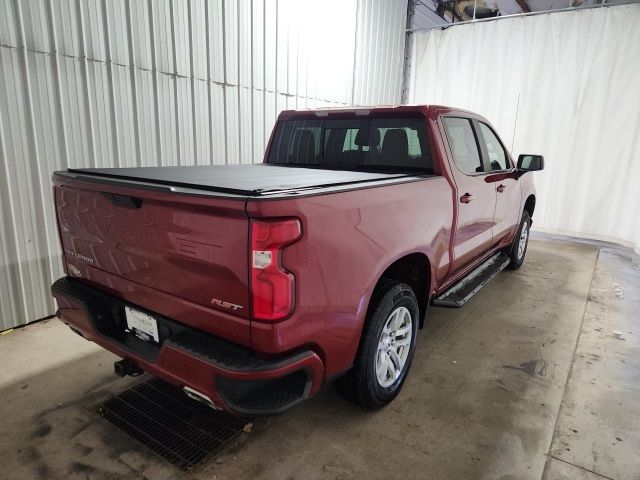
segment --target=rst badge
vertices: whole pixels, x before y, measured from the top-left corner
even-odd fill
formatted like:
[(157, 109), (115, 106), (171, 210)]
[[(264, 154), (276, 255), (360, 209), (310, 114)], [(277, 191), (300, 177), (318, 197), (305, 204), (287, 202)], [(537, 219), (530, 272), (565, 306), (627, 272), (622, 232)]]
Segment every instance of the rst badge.
[(243, 308), (243, 306), (224, 301), (220, 300), (221, 299), (212, 298), (211, 301), (212, 304), (218, 306), (226, 308), (235, 311), (239, 310)]

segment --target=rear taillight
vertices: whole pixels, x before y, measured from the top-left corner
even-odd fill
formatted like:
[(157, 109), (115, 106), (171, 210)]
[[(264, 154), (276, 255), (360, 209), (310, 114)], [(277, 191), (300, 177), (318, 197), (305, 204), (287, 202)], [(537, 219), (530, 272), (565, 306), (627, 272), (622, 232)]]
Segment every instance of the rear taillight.
[(276, 321), (284, 318), (289, 315), (294, 305), (295, 285), (294, 275), (283, 267), (281, 261), (282, 249), (298, 240), (301, 236), (301, 225), (299, 219), (281, 219), (279, 220), (251, 220), (251, 245), (250, 258), (252, 309), (253, 318), (264, 321)]

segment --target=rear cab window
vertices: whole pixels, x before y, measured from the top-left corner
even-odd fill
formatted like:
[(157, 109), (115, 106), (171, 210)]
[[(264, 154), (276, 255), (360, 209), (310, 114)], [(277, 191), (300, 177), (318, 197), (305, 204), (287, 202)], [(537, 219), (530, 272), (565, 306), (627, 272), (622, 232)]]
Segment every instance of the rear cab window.
[(326, 169), (391, 172), (409, 172), (433, 174), (433, 167), (424, 117), (398, 117), (392, 118), (376, 117), (356, 118), (343, 119), (300, 119), (282, 120), (278, 122), (267, 160), (269, 164), (322, 168)]

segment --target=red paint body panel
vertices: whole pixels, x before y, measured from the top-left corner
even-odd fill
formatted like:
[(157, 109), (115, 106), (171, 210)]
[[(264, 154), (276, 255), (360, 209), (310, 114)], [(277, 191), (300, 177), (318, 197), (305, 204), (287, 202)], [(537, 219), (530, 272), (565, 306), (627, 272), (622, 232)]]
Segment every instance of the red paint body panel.
[[(388, 185), (265, 199), (186, 195), (101, 184), (55, 176), (54, 192), (66, 272), (111, 295), (223, 339), (251, 348), (257, 357), (273, 358), (303, 349), (312, 349), (316, 358), (303, 366), (313, 371), (312, 395), (324, 381), (350, 367), (356, 354), (371, 295), (383, 272), (395, 261), (409, 254), (421, 254), (430, 269), (427, 292), (416, 292), (428, 298), (445, 289), (497, 249), (511, 244), (527, 197), (535, 194), (531, 175), (518, 176), (511, 159), (511, 170), (468, 176), (456, 168), (441, 121), (443, 115), (461, 116), (489, 123), (473, 113), (436, 106), (402, 106), (358, 110), (358, 117), (373, 112), (396, 117), (408, 113), (424, 115), (436, 175)], [(291, 316), (272, 324), (251, 319), (249, 307), (249, 219), (294, 217), (301, 220), (302, 238), (282, 251), (281, 264), (295, 276), (295, 304)], [(214, 367), (166, 345), (155, 364), (134, 355), (134, 360), (152, 373), (203, 392), (224, 405), (209, 380), (220, 373)], [(119, 355), (131, 358), (131, 354), (97, 333), (72, 300), (58, 298), (63, 319), (97, 343)], [(124, 208), (111, 203), (102, 192), (142, 199), (141, 208)], [(284, 111), (279, 119), (318, 118), (315, 111), (296, 112)], [(321, 117), (354, 117), (354, 109), (323, 110)], [(282, 371), (245, 373), (250, 378), (277, 377)], [(243, 307), (234, 312), (221, 306), (222, 301)], [(470, 204), (459, 201), (466, 192), (475, 198)]]
[[(274, 353), (290, 350), (301, 344), (315, 345), (322, 353), (328, 377), (350, 366), (354, 358), (371, 293), (380, 276), (395, 260), (411, 253), (423, 253), (434, 267), (434, 276), (443, 276), (449, 266), (449, 240), (451, 232), (452, 207), (450, 199), (450, 187), (443, 177), (433, 177), (419, 181), (389, 186), (287, 200), (249, 201), (247, 205), (248, 214), (253, 217), (266, 217), (293, 216), (302, 219), (303, 230), (302, 239), (286, 249), (283, 255), (283, 265), (296, 276), (296, 303), (294, 315), (285, 321), (273, 324), (251, 322), (252, 347), (258, 351)], [(415, 208), (426, 204), (430, 208)]]
[[(250, 344), (248, 322), (248, 259), (247, 255), (248, 223), (244, 201), (174, 195), (146, 190), (142, 191), (55, 177), (54, 192), (59, 229), (66, 268), (73, 264), (77, 276), (105, 289), (116, 296), (186, 324), (246, 345)], [(124, 208), (113, 205), (103, 193), (131, 196), (142, 200), (141, 208)], [(228, 310), (211, 302), (214, 297), (243, 307), (230, 315)]]

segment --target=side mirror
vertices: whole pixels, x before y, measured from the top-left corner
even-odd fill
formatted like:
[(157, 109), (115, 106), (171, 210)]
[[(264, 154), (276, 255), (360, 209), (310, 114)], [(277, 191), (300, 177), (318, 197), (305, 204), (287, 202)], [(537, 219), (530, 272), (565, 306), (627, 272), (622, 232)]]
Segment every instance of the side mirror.
[(518, 158), (517, 165), (517, 169), (523, 173), (530, 171), (539, 171), (544, 169), (544, 158), (542, 155), (528, 154), (521, 154)]

